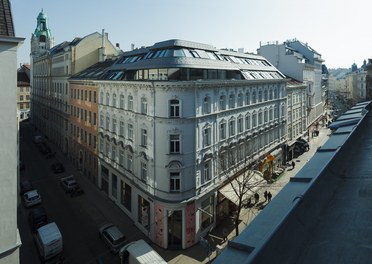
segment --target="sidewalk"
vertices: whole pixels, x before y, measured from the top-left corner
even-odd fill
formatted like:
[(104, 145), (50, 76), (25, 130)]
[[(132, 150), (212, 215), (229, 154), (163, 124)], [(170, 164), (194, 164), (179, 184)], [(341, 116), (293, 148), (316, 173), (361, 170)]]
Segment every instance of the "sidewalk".
[[(119, 209), (117, 205), (92, 183), (75, 168), (65, 155), (62, 154), (56, 145), (49, 143), (52, 150), (57, 152), (56, 159), (61, 161), (66, 166), (66, 170), (75, 174), (78, 178), (79, 183), (88, 195), (82, 196), (81, 211), (95, 211), (91, 214), (95, 216), (92, 220), (97, 223), (108, 222), (112, 222), (117, 225), (123, 230), (131, 229), (133, 231), (129, 234), (130, 240), (144, 239), (148, 241), (147, 237), (140, 231), (135, 226), (132, 220)], [(227, 245), (227, 241), (235, 238), (235, 229), (233, 219), (227, 219), (211, 231), (207, 239), (210, 245), (211, 253), (209, 257), (206, 249), (199, 243), (187, 249), (181, 250), (165, 250), (151, 243), (151, 245), (169, 264), (180, 264), (207, 263), (212, 262), (217, 255), (217, 247), (222, 249)], [(272, 199), (275, 199), (276, 194), (288, 183), (290, 178), (296, 175), (297, 173), (315, 153), (320, 145), (321, 147), (329, 137), (330, 130), (326, 128), (321, 128), (318, 136), (311, 139), (309, 143), (311, 149), (294, 160), (296, 164), (295, 168), (286, 169), (279, 179), (272, 184), (267, 185), (267, 188), (262, 188), (262, 193), (260, 193), (260, 207), (243, 208), (240, 215), (239, 233), (241, 233), (245, 228), (259, 213), (266, 204), (263, 198), (263, 193), (265, 190), (270, 191), (273, 196)], [(223, 241), (223, 230), (225, 227), (229, 232), (226, 241)]]
[[(309, 141), (310, 149), (294, 160), (296, 165), (294, 169), (290, 168), (287, 168), (277, 181), (272, 184), (267, 185), (267, 188), (262, 188), (260, 195), (259, 207), (243, 208), (240, 214), (239, 234), (241, 233), (250, 222), (258, 215), (262, 208), (268, 203), (264, 201), (263, 192), (266, 190), (272, 193), (272, 199), (275, 199), (276, 194), (289, 182), (290, 178), (296, 175), (301, 169), (312, 157), (320, 146), (321, 146), (328, 140), (330, 132), (328, 128), (323, 127), (318, 131), (320, 131), (318, 136), (313, 138)], [(217, 255), (216, 250), (218, 246), (222, 249), (227, 245), (227, 241), (235, 238), (235, 229), (233, 219), (227, 219), (222, 223), (210, 232), (208, 239), (212, 251), (210, 257), (207, 256), (207, 251), (200, 243), (188, 249), (181, 251), (165, 251), (159, 253), (165, 255), (170, 264), (189, 263), (210, 263)], [(229, 230), (228, 239), (223, 242), (223, 229), (225, 228)]]

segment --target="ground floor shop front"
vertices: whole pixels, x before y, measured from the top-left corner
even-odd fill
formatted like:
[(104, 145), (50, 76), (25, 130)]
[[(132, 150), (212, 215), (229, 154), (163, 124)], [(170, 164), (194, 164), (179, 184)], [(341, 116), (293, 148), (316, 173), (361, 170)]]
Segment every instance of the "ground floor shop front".
[[(202, 196), (180, 202), (164, 201), (145, 192), (135, 183), (125, 176), (125, 174), (106, 164), (101, 163), (99, 173), (99, 188), (106, 193), (109, 198), (131, 218), (140, 231), (149, 237), (149, 239), (162, 248), (171, 249), (183, 249), (191, 247), (200, 241), (200, 238), (205, 236), (216, 225), (216, 208), (217, 194), (214, 190)], [(131, 236), (135, 237), (134, 230), (123, 230), (127, 235), (128, 239), (131, 240)]]

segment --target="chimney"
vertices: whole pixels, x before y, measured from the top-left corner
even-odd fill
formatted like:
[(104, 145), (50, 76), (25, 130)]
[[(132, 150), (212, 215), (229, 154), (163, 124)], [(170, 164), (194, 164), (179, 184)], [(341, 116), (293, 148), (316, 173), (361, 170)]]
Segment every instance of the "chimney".
[(106, 60), (105, 48), (105, 44), (106, 38), (108, 35), (108, 34), (104, 32), (104, 29), (102, 29), (102, 37), (101, 35), (102, 41), (101, 48), (99, 48), (99, 62), (102, 62)]
[(120, 49), (120, 44), (118, 43), (116, 43), (116, 48)]
[(131, 45), (131, 50), (133, 51), (135, 47), (135, 44), (133, 42)]

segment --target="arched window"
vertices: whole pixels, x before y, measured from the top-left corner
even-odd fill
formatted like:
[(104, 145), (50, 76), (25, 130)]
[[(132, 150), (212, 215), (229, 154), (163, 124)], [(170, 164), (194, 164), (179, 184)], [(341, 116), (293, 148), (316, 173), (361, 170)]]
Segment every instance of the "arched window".
[(104, 116), (102, 112), (100, 113), (99, 126), (99, 127), (103, 128), (104, 126)]
[(113, 94), (112, 105), (114, 107), (116, 107), (116, 102), (117, 98), (116, 97), (116, 93)]
[(264, 110), (264, 123), (267, 123), (268, 121), (268, 110), (266, 107)]
[(264, 101), (268, 101), (268, 91), (266, 88), (264, 91)]
[(117, 121), (115, 117), (115, 115), (112, 120), (112, 132), (116, 134), (117, 134)]
[(278, 99), (278, 89), (276, 86), (274, 89), (274, 99)]
[(203, 174), (204, 182), (207, 182), (211, 180), (212, 179), (211, 162), (210, 160), (209, 160), (204, 163)]
[(251, 101), (250, 103), (250, 93), (248, 90), (245, 94), (245, 103), (246, 105), (250, 105)]
[(203, 128), (203, 133), (202, 137), (203, 141), (203, 147), (206, 147), (211, 145), (212, 144), (211, 139), (212, 139), (211, 134), (211, 127), (212, 126), (208, 125)]
[(168, 164), (169, 176), (169, 191), (172, 192), (179, 192), (181, 189), (181, 174), (182, 164), (178, 161), (172, 161)]
[(120, 97), (120, 108), (123, 109), (124, 109), (124, 95), (121, 94)]
[(258, 102), (262, 102), (262, 91), (263, 90), (259, 89), (258, 94)]
[(239, 93), (237, 99), (237, 101), (238, 107), (242, 107), (243, 105), (243, 94), (241, 93)]
[(231, 137), (235, 135), (235, 130), (236, 132), (235, 125), (235, 118), (231, 118), (229, 121), (229, 137)]
[(133, 110), (133, 97), (134, 96), (130, 95), (128, 97), (128, 110), (134, 111)]
[(101, 91), (99, 100), (100, 104), (103, 104), (104, 98), (104, 93), (102, 92)]
[(221, 95), (219, 99), (219, 109), (222, 110), (226, 110), (226, 97), (225, 95)]
[(141, 100), (141, 113), (143, 114), (147, 114), (147, 99), (144, 97), (142, 97)]
[(175, 99), (173, 99), (169, 101), (169, 113), (170, 117), (180, 117), (180, 104), (179, 100)]
[(235, 96), (234, 94), (230, 94), (229, 97), (229, 109), (231, 109), (235, 108)]
[(108, 114), (107, 113), (106, 120), (106, 130), (109, 130), (110, 128), (110, 118)]
[(263, 121), (263, 114), (262, 110), (259, 110), (258, 117), (258, 125), (262, 125)]
[(274, 117), (273, 116), (273, 109), (274, 108), (270, 107), (269, 112), (269, 120), (272, 121)]
[(106, 105), (109, 105), (110, 100), (110, 96), (108, 92), (106, 94)]
[(249, 130), (251, 127), (251, 117), (250, 113), (247, 113), (245, 117), (245, 130)]
[(219, 139), (222, 140), (226, 139), (226, 129), (227, 125), (225, 120), (222, 120), (219, 125)]
[(254, 129), (257, 125), (257, 114), (255, 110), (252, 115), (252, 126)]
[(122, 120), (120, 120), (119, 129), (119, 136), (124, 137), (125, 130), (124, 129), (124, 121)]
[(243, 132), (244, 131), (243, 126), (244, 128), (243, 121), (243, 116), (240, 115), (237, 120), (237, 130), (238, 134)]
[(257, 99), (256, 96), (256, 92), (255, 89), (252, 93), (252, 103), (255, 104)]
[(205, 98), (204, 96), (203, 103), (203, 114), (207, 114), (211, 113), (211, 102), (210, 97), (206, 96)]

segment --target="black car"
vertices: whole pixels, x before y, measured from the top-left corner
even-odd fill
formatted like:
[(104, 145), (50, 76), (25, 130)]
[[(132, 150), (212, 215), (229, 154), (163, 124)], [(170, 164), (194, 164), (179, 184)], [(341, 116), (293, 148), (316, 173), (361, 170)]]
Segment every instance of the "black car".
[(54, 163), (53, 163), (51, 167), (54, 173), (61, 173), (65, 171), (65, 169), (62, 163), (58, 162)]
[(298, 138), (296, 141), (296, 143), (301, 150), (303, 152), (308, 151), (310, 148), (309, 144), (306, 140), (302, 138)]
[(22, 195), (27, 192), (33, 190), (34, 188), (30, 180), (25, 180), (20, 183), (20, 195)]
[(35, 232), (36, 232), (37, 229), (47, 224), (48, 224), (48, 220), (46, 212), (44, 207), (37, 207), (30, 212), (28, 216), (28, 220), (32, 231)]
[(20, 170), (24, 170), (25, 169), (25, 165), (24, 165), (23, 161), (20, 160), (19, 162), (19, 166)]

